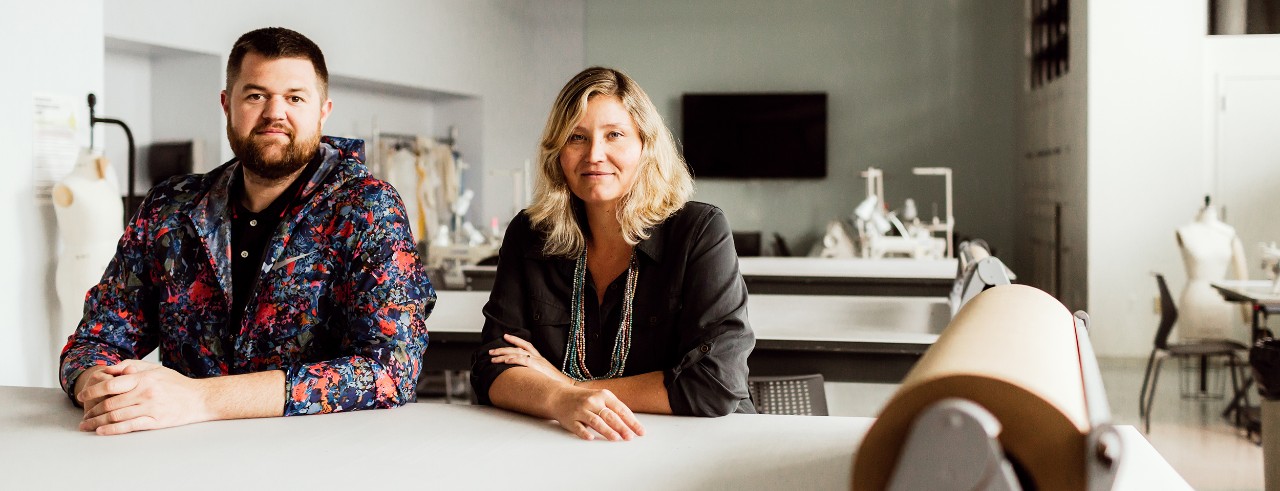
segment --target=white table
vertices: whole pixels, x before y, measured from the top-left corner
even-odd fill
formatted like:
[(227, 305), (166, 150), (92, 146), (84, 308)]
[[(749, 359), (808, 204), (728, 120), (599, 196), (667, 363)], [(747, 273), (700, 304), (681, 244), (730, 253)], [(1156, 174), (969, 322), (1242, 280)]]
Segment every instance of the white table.
[[(81, 415), (58, 389), (0, 387), (0, 487), (7, 489), (341, 489), (598, 489), (741, 490), (764, 489), (849, 490), (853, 455), (872, 418), (736, 415), (713, 419), (647, 415), (640, 416), (649, 434), (630, 442), (581, 441), (552, 423), (492, 408), (435, 404), (411, 404), (400, 408), (314, 416), (213, 422), (105, 438), (75, 430)], [(1133, 427), (1120, 427), (1126, 449), (1116, 489), (1191, 489)]]
[[(1247, 303), (1251, 305), (1252, 314), (1251, 329), (1251, 340), (1255, 343), (1258, 339), (1273, 335), (1267, 325), (1267, 320), (1271, 314), (1280, 313), (1280, 294), (1272, 293), (1273, 282), (1268, 280), (1225, 280), (1210, 283), (1227, 301)], [(1260, 408), (1251, 404), (1248, 395), (1253, 389), (1254, 380), (1251, 373), (1236, 391), (1223, 415), (1228, 416), (1234, 412), (1236, 425), (1244, 427), (1247, 432), (1260, 431)]]
[(947, 296), (957, 275), (958, 265), (957, 259), (922, 260), (902, 258), (876, 259), (829, 259), (805, 257), (739, 257), (739, 266), (749, 292), (756, 294), (853, 295), (868, 296)]
[[(864, 296), (947, 296), (957, 275), (958, 263), (956, 259), (923, 260), (900, 258), (878, 259), (830, 259), (806, 257), (740, 257), (738, 266), (751, 294), (855, 295)], [(496, 266), (470, 266), (462, 268), (468, 290), (490, 290), (496, 274)]]
[[(821, 373), (829, 380), (873, 382), (898, 382), (935, 340), (951, 319), (947, 299), (928, 297), (862, 297), (831, 295), (751, 295), (748, 299), (748, 319), (758, 341), (749, 361), (752, 375), (791, 375)], [(431, 341), (426, 353), (425, 368), (432, 370), (467, 370), (470, 366), (470, 355), (479, 345), (484, 320), (482, 309), (489, 296), (488, 291), (439, 291), (436, 307), (427, 321)]]

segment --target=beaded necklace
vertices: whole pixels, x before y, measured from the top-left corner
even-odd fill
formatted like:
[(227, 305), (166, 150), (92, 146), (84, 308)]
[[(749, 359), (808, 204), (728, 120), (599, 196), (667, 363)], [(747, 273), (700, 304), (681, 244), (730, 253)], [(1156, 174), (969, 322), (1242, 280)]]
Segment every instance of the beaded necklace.
[(571, 299), (571, 325), (562, 372), (577, 381), (617, 378), (623, 374), (631, 345), (631, 337), (635, 288), (638, 278), (638, 261), (634, 251), (631, 255), (624, 294), (622, 315), (613, 347), (609, 372), (602, 377), (594, 377), (589, 371), (586, 364), (586, 344), (584, 323), (586, 263), (586, 250), (576, 261), (574, 276), (573, 291)]

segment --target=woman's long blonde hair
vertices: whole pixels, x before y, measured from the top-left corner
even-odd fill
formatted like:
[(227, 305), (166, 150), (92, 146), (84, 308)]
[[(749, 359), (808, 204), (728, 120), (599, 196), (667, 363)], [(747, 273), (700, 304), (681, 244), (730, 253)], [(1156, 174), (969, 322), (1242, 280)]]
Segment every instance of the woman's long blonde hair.
[(582, 204), (570, 191), (559, 161), (559, 155), (574, 127), (582, 117), (591, 98), (598, 96), (618, 97), (636, 125), (643, 143), (637, 177), (631, 188), (621, 199), (616, 212), (624, 240), (632, 246), (649, 236), (647, 230), (670, 216), (685, 205), (693, 191), (693, 179), (685, 162), (676, 148), (674, 139), (647, 94), (630, 77), (613, 68), (593, 67), (581, 71), (565, 85), (557, 97), (547, 121), (540, 143), (539, 168), (533, 202), (528, 211), (533, 228), (547, 234), (543, 254), (554, 257), (577, 257), (585, 248), (586, 240), (573, 208)]

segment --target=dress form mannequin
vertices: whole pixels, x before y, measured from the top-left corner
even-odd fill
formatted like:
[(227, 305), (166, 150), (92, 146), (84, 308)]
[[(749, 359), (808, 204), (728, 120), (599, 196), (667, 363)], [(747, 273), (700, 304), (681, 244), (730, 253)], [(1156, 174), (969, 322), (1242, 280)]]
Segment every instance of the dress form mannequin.
[(55, 286), (59, 298), (61, 317), (58, 334), (61, 339), (69, 336), (82, 318), (85, 295), (98, 282), (115, 252), (116, 245), (123, 232), (122, 221), (123, 207), (118, 186), (105, 158), (98, 157), (86, 150), (82, 154), (72, 172), (52, 189), (52, 195), (62, 246), (56, 267)]
[[(1210, 282), (1224, 279), (1229, 271), (1238, 279), (1247, 279), (1243, 247), (1233, 228), (1219, 220), (1216, 208), (1208, 204), (1208, 197), (1205, 204), (1193, 221), (1179, 228), (1176, 234), (1186, 269), (1188, 280), (1180, 298), (1179, 317), (1179, 337), (1183, 339), (1234, 338), (1233, 306), (1211, 287)], [(1247, 318), (1247, 310), (1240, 310), (1242, 314)]]

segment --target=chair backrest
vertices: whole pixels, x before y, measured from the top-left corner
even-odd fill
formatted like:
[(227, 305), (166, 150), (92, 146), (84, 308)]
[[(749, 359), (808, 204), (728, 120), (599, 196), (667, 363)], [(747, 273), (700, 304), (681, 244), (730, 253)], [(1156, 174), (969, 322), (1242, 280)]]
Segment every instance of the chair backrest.
[(785, 239), (778, 233), (774, 231), (773, 235), (774, 245), (774, 256), (788, 257), (792, 255), (790, 250), (786, 243)]
[(824, 380), (821, 374), (768, 377), (748, 377), (748, 383), (751, 397), (757, 411), (762, 414), (807, 415), (822, 416), (829, 415), (825, 395)]
[(753, 257), (761, 255), (761, 232), (757, 231), (731, 231), (736, 252), (739, 257)]
[(1168, 339), (1173, 327), (1177, 320), (1178, 316), (1177, 309), (1174, 303), (1173, 299), (1163, 275), (1157, 274), (1155, 275), (1160, 295), (1160, 307), (1161, 316), (1154, 342), (1156, 348), (1165, 349), (1168, 347)]

